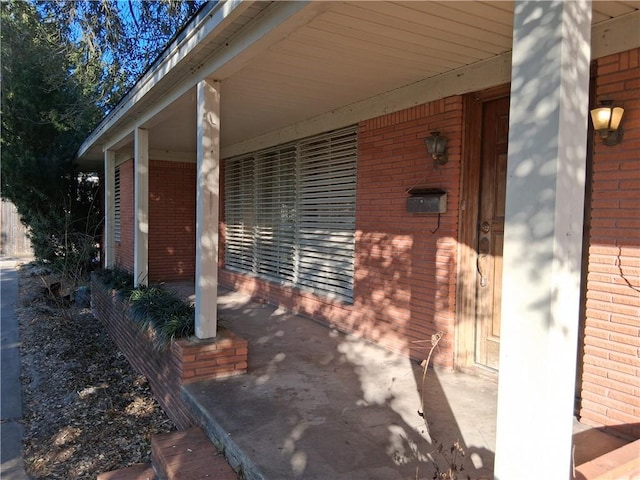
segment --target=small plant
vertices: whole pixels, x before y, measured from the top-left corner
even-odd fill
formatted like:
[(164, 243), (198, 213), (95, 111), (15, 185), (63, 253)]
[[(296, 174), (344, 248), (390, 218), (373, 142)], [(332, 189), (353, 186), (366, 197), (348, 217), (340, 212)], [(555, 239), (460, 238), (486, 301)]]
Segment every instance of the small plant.
[[(435, 480), (457, 480), (460, 478), (458, 474), (463, 472), (464, 470), (462, 459), (465, 455), (464, 449), (462, 447), (459, 440), (456, 440), (451, 446), (448, 452), (440, 442), (436, 451), (445, 461), (445, 468), (441, 469), (438, 462), (434, 461), (435, 469), (436, 469), (433, 478)], [(470, 475), (465, 477), (470, 480)]]
[[(458, 476), (464, 471), (463, 460), (465, 453), (458, 439), (456, 440), (447, 451), (442, 443), (437, 441), (432, 437), (437, 446), (429, 455), (435, 467), (435, 471), (432, 478), (435, 480), (458, 480), (463, 477)], [(427, 356), (420, 364), (423, 370), (421, 392), (421, 406), (417, 413), (424, 419), (426, 431), (430, 432), (425, 410), (425, 391), (428, 368), (433, 352), (437, 347), (444, 334), (443, 332), (437, 332), (431, 336), (430, 342), (431, 346)], [(436, 453), (445, 461), (445, 468), (441, 468), (440, 464), (432, 455)], [(416, 478), (418, 478), (418, 472), (416, 472)], [(467, 474), (466, 478), (470, 480), (470, 478)]]
[(130, 317), (142, 330), (151, 332), (159, 349), (166, 348), (174, 339), (186, 337), (194, 334), (194, 308), (188, 305), (175, 293), (158, 286), (141, 286), (131, 291), (129, 298), (130, 308)]
[(129, 296), (134, 287), (133, 282), (133, 275), (123, 270), (117, 269), (102, 269), (94, 272), (95, 277), (108, 289), (116, 291), (120, 298), (125, 299)]
[(129, 304), (129, 317), (141, 330), (150, 333), (158, 349), (166, 349), (174, 339), (184, 338), (194, 334), (195, 328), (194, 308), (183, 301), (177, 294), (166, 289), (159, 285), (153, 286), (142, 285), (134, 288), (132, 275), (126, 271), (115, 269), (105, 269), (94, 272), (95, 278), (99, 281), (108, 289), (117, 291), (116, 295)]

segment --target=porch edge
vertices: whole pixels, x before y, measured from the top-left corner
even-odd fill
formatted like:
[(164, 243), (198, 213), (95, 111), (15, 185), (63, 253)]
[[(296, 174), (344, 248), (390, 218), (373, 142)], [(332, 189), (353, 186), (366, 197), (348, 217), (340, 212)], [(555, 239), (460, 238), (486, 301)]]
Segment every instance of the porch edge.
[(231, 436), (215, 418), (200, 403), (196, 398), (192, 391), (198, 387), (197, 383), (182, 385), (181, 393), (181, 397), (184, 403), (196, 418), (198, 424), (212, 442), (223, 454), (231, 466), (238, 474), (242, 474), (244, 480), (267, 480), (267, 478), (258, 467), (234, 440)]

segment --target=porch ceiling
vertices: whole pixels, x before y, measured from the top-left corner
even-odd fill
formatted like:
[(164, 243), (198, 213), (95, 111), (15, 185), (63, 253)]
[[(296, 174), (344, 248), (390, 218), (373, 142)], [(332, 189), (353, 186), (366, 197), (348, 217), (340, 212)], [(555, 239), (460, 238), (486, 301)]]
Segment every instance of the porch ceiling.
[[(210, 77), (221, 80), (221, 146), (227, 147), (393, 90), (503, 54), (511, 50), (513, 2), (449, 1), (372, 2), (312, 2), (272, 25), (270, 32), (241, 53), (239, 62), (231, 61), (211, 72)], [(208, 37), (172, 72), (166, 74), (138, 101), (101, 135), (95, 135), (95, 142), (81, 151), (84, 162), (102, 161), (101, 147), (115, 130), (129, 128), (141, 116), (173, 91), (200, 67), (251, 31), (259, 28), (261, 19), (284, 17), (279, 12), (291, 7), (289, 2), (243, 2), (243, 6), (224, 29)], [(195, 159), (196, 143), (195, 87), (173, 96), (177, 99), (151, 118), (137, 124), (149, 129), (150, 150), (181, 154)], [(627, 1), (593, 1), (593, 24), (640, 10), (640, 0)], [(132, 135), (122, 135), (115, 147), (126, 154), (132, 152)]]

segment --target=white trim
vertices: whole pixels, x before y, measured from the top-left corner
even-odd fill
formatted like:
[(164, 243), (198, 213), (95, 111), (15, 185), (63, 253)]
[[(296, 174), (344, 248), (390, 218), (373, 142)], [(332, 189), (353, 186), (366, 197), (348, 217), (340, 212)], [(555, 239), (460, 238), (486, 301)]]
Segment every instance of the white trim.
[[(196, 152), (183, 152), (149, 149), (149, 159), (154, 160), (187, 163), (196, 163)], [(125, 162), (134, 158), (133, 148), (131, 152), (117, 152), (115, 158), (115, 165), (118, 166)]]
[(115, 156), (115, 166), (117, 167), (130, 160), (134, 160), (133, 150), (131, 153), (127, 153), (117, 152)]
[(222, 147), (222, 157), (226, 158), (277, 145), (330, 130), (356, 124), (363, 120), (399, 111), (418, 105), (450, 96), (484, 89), (509, 82), (511, 73), (511, 53), (509, 52), (483, 61), (436, 76), (348, 105), (284, 128), (241, 143)]
[[(227, 78), (292, 31), (310, 21), (330, 6), (328, 2), (311, 3), (299, 2), (281, 2), (273, 6), (252, 25), (244, 30), (204, 64), (190, 73), (163, 94), (153, 106), (137, 113), (136, 117), (120, 127), (116, 126), (130, 111), (143, 94), (151, 90), (160, 77), (153, 79), (151, 73), (141, 81), (129, 98), (125, 99), (92, 133), (79, 149), (80, 158), (102, 139), (103, 149), (115, 149), (138, 126), (145, 127), (159, 113), (205, 78), (214, 77), (219, 80)], [(335, 110), (245, 142), (222, 147), (223, 158), (242, 154), (353, 124), (365, 119), (402, 110), (409, 107), (452, 95), (467, 93), (510, 82), (511, 51), (493, 58), (406, 86), (382, 94)], [(593, 59), (640, 46), (640, 36), (634, 34), (640, 22), (639, 11), (592, 26)], [(223, 3), (232, 9), (224, 13), (216, 11), (190, 30), (207, 29), (198, 35), (199, 42), (222, 30), (231, 20), (231, 12), (236, 17), (240, 12), (238, 1)], [(170, 59), (175, 66), (196, 46), (189, 44), (189, 50), (176, 48), (153, 72), (160, 70), (166, 75)], [(244, 10), (249, 6), (242, 2)]]
[[(450, 96), (463, 94), (509, 83), (511, 79), (511, 51), (498, 56), (399, 88), (331, 111), (250, 140), (222, 147), (222, 158), (228, 158), (277, 145), (337, 128), (341, 128), (371, 118), (403, 110), (418, 105)], [(592, 27), (592, 58), (597, 58), (607, 55), (640, 47), (640, 35), (635, 34), (640, 24), (640, 10), (630, 14), (603, 22)]]
[(135, 154), (134, 161), (134, 282), (135, 286), (141, 285), (148, 285), (148, 240), (149, 226), (148, 219), (149, 197), (149, 167), (148, 144), (148, 131), (144, 129), (136, 129), (134, 133)]
[[(128, 114), (135, 104), (155, 86), (161, 78), (165, 77), (167, 73), (175, 68), (190, 53), (200, 45), (203, 39), (210, 35), (215, 36), (222, 31), (240, 15), (250, 7), (253, 2), (238, 0), (227, 0), (223, 2), (218, 2), (205, 17), (198, 23), (190, 26), (186, 35), (168, 48), (167, 53), (161, 61), (138, 81), (133, 88), (108, 116), (104, 118), (80, 147), (78, 154), (79, 159), (104, 135), (119, 121)], [(110, 148), (115, 142), (106, 139), (105, 148)], [(128, 135), (134, 128), (130, 127), (126, 129)], [(190, 81), (189, 89), (194, 85), (194, 81)], [(166, 108), (166, 103), (160, 110)], [(168, 95), (163, 95), (164, 100)], [(187, 83), (182, 80), (181, 84)]]
[(637, 33), (640, 29), (640, 11), (637, 10), (632, 13), (605, 21), (593, 26), (591, 36), (592, 59), (600, 58), (609, 55), (626, 51), (640, 47), (640, 34)]
[(154, 150), (150, 150), (149, 153), (150, 160), (168, 161), (173, 162), (193, 163), (197, 163), (197, 154), (193, 152), (180, 152), (176, 151)]
[[(111, 149), (129, 135), (136, 125), (144, 127), (158, 114), (205, 78), (215, 78), (222, 81), (240, 69), (257, 56), (301, 26), (309, 22), (319, 14), (329, 8), (329, 4), (311, 4), (305, 1), (294, 2), (277, 2), (249, 28), (246, 29), (226, 44), (224, 48), (220, 49), (199, 68), (194, 69), (171, 88), (150, 108), (109, 135), (106, 134), (143, 96), (151, 90), (153, 84), (149, 84), (150, 79), (145, 77), (126, 101), (119, 105), (117, 113), (112, 114), (99, 125), (81, 147), (78, 156), (80, 157), (89, 150), (94, 143), (98, 142), (101, 135), (105, 135), (103, 148)], [(215, 28), (210, 28), (198, 34), (199, 41), (211, 35)], [(166, 75), (166, 71), (158, 67), (162, 71), (156, 74), (156, 81)], [(174, 59), (170, 65), (174, 65), (183, 60), (185, 54)]]
[(195, 334), (199, 339), (214, 338), (217, 333), (218, 242), (219, 243), (218, 233), (220, 190), (220, 167), (220, 83), (212, 80), (203, 80), (197, 86), (197, 173), (196, 232), (195, 285)]

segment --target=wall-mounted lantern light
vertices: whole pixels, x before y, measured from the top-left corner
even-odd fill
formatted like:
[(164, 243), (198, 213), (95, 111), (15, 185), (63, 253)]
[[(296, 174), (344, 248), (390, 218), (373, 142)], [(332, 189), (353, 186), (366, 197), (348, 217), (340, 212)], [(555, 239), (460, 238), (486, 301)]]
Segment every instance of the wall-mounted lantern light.
[(433, 160), (434, 170), (436, 170), (438, 166), (446, 164), (448, 160), (446, 150), (447, 138), (439, 135), (441, 134), (437, 131), (433, 131), (431, 135), (424, 140), (428, 153)]
[(620, 125), (624, 112), (623, 107), (613, 106), (613, 101), (602, 101), (599, 107), (591, 110), (591, 117), (595, 131), (599, 134), (602, 139), (604, 144), (610, 146), (615, 145), (621, 142), (623, 135), (623, 131)]

